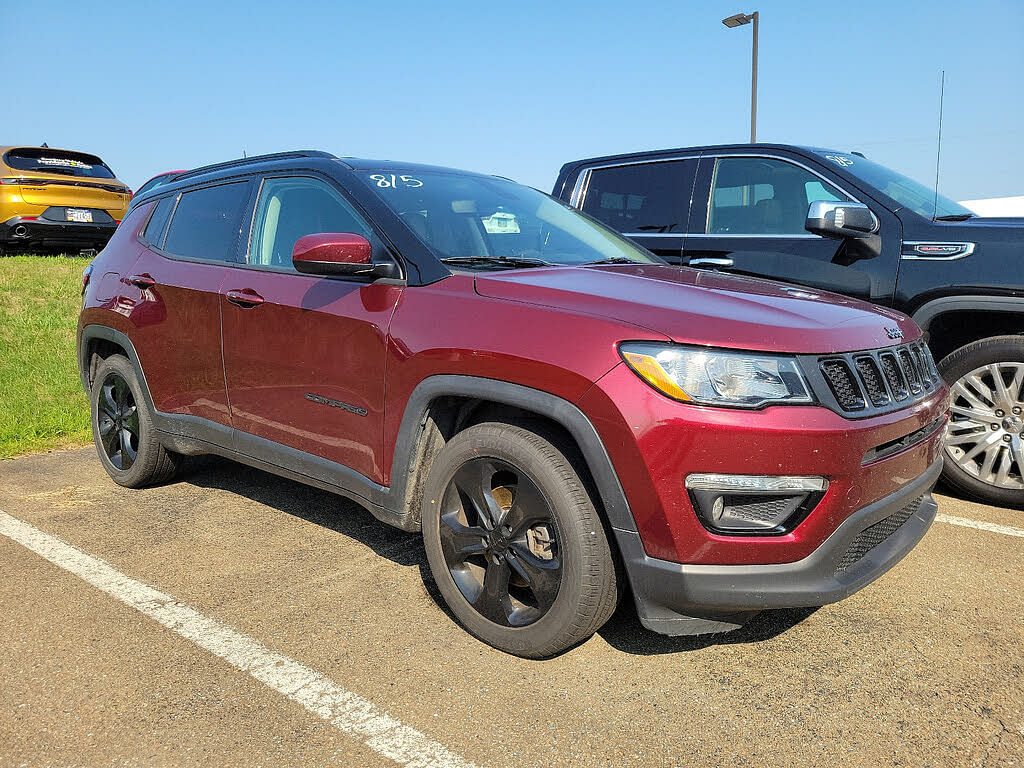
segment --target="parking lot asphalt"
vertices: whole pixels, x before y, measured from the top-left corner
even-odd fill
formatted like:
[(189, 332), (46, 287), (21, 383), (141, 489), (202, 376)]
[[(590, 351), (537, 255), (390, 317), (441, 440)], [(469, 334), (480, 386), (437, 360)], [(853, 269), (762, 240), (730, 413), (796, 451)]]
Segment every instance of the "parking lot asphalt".
[[(996, 525), (994, 531), (937, 521), (917, 549), (879, 581), (845, 601), (819, 609), (764, 613), (733, 634), (671, 639), (642, 629), (628, 603), (596, 637), (552, 660), (525, 661), (488, 648), (463, 631), (441, 606), (418, 537), (388, 528), (350, 501), (226, 461), (204, 460), (171, 485), (138, 491), (123, 490), (106, 478), (90, 446), (0, 462), (0, 508), (31, 543), (0, 535), (0, 766), (270, 765), (683, 766), (1024, 766), (1024, 536), (1024, 514), (940, 496), (939, 514)], [(316, 683), (292, 685), (266, 668), (291, 665)], [(386, 728), (409, 748), (397, 757), (374, 734)], [(225, 637), (215, 643), (195, 634), (212, 619)], [(335, 692), (310, 704), (310, 685)], [(52, 543), (54, 536), (76, 549), (65, 552)]]

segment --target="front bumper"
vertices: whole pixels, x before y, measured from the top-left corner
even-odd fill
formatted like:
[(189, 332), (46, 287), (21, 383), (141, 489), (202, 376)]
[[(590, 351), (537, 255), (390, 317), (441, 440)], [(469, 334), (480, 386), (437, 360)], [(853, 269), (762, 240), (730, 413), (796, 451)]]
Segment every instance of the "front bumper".
[(102, 249), (116, 230), (116, 223), (84, 223), (57, 221), (41, 218), (25, 220), (20, 217), (14, 217), (0, 224), (0, 244), (9, 247), (26, 249), (68, 246), (80, 249), (89, 248)]
[(940, 457), (922, 474), (897, 491), (852, 513), (825, 541), (807, 556), (795, 562), (751, 565), (697, 565), (676, 563), (647, 556), (638, 534), (617, 529), (615, 533), (628, 573), (641, 622), (649, 629), (663, 634), (680, 635), (727, 631), (741, 626), (754, 612), (766, 609), (817, 606), (841, 600), (874, 581), (896, 564), (922, 539), (935, 517), (936, 505), (930, 494), (943, 466)]

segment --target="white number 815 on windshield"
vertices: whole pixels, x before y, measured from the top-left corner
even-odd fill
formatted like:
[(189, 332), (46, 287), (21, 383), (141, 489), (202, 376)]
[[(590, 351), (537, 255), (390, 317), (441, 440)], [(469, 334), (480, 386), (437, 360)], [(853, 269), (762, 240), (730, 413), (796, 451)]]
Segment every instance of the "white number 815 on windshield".
[(382, 174), (373, 174), (368, 177), (375, 181), (377, 187), (382, 188), (396, 188), (400, 186), (408, 188), (417, 188), (423, 186), (423, 182), (420, 180), (408, 175)]

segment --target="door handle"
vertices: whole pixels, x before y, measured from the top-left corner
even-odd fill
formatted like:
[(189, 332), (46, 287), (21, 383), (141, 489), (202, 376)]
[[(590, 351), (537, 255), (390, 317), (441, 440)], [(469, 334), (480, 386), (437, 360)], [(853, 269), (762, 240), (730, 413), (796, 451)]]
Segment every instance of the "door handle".
[(691, 267), (701, 267), (724, 268), (734, 267), (734, 263), (733, 259), (729, 258), (702, 257), (689, 260), (686, 264)]
[(129, 277), (128, 282), (137, 287), (143, 289), (147, 289), (152, 287), (156, 284), (156, 280), (152, 276), (147, 273), (140, 273)]
[(255, 291), (249, 288), (243, 289), (235, 289), (227, 291), (225, 295), (228, 301), (242, 308), (251, 308), (256, 307), (264, 303), (264, 298)]

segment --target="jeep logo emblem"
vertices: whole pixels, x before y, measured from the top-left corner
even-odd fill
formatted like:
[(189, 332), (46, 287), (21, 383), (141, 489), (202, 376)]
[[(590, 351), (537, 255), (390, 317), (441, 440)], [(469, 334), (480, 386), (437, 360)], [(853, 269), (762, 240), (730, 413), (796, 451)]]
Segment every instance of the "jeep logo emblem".
[(899, 327), (885, 327), (884, 329), (888, 337), (889, 338), (895, 340), (904, 338), (904, 335), (902, 331)]

